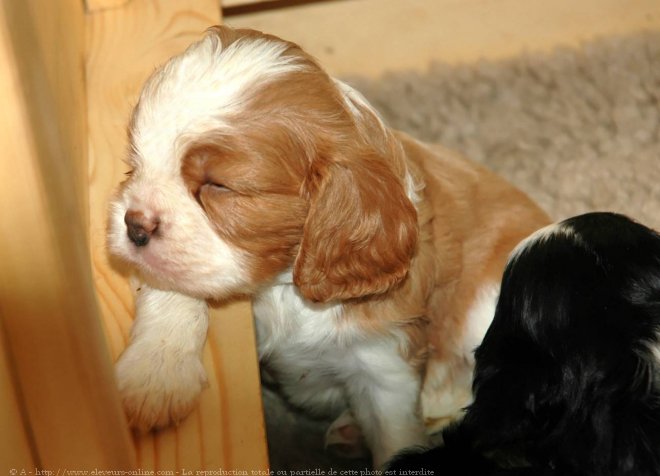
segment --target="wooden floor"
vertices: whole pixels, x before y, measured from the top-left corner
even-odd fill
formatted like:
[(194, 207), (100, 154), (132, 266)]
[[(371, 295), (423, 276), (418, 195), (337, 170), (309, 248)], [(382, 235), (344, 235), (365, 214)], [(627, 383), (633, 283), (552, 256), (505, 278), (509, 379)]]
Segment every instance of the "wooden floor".
[(660, 1), (655, 0), (349, 0), (334, 0), (233, 16), (225, 16), (224, 21), (229, 25), (260, 29), (298, 43), (320, 60), (330, 73), (338, 76), (356, 74), (374, 77), (388, 70), (425, 69), (431, 61), (471, 62), (481, 58), (502, 58), (525, 51), (546, 51), (558, 45), (573, 46), (595, 37), (627, 34), (645, 29), (660, 30)]

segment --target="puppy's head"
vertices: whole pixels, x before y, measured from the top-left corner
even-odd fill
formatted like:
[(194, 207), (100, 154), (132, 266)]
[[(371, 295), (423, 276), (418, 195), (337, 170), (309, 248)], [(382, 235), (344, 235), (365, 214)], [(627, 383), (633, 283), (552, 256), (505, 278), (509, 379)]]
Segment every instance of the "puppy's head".
[(145, 84), (129, 128), (130, 151), (128, 159), (132, 170), (112, 201), (109, 224), (109, 246), (112, 253), (137, 267), (147, 279), (161, 287), (204, 298), (222, 298), (237, 293), (250, 293), (289, 270), (304, 297), (316, 301), (347, 299), (385, 292), (405, 277), (416, 246), (417, 234), (414, 187), (398, 143), (360, 95), (322, 72), (315, 61), (294, 44), (258, 32), (220, 27), (210, 30), (204, 38), (157, 71)]

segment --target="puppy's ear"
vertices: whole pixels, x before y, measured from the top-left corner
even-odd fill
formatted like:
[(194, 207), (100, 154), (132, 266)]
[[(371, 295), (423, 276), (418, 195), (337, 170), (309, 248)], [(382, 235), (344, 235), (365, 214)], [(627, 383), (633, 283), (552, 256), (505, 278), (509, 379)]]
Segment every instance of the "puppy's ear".
[(393, 171), (388, 160), (371, 151), (367, 151), (351, 159), (317, 160), (307, 187), (310, 199), (310, 208), (305, 224), (300, 249), (294, 265), (294, 282), (306, 298), (318, 302), (348, 299), (385, 292), (405, 277), (416, 247), (418, 232), (416, 210), (406, 195), (402, 181)]

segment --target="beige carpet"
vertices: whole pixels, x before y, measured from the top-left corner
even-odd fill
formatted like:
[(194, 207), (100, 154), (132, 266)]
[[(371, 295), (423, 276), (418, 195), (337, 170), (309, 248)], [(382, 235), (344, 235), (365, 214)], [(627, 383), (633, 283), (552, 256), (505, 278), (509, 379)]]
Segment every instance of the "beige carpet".
[[(660, 33), (650, 33), (628, 38), (606, 39), (588, 44), (579, 50), (562, 50), (545, 56), (529, 55), (504, 62), (452, 67), (441, 64), (432, 65), (427, 73), (393, 73), (374, 81), (345, 78), (367, 96), (391, 126), (408, 132), (425, 141), (442, 143), (487, 166), (506, 177), (529, 194), (557, 220), (595, 209), (622, 212), (660, 230)], [(273, 469), (347, 467), (352, 463), (330, 458), (322, 452), (323, 423), (305, 419), (294, 413), (270, 390), (264, 394)]]
[(455, 149), (501, 174), (527, 192), (553, 216), (558, 219), (593, 210), (610, 210), (625, 213), (656, 228), (660, 228), (660, 33), (650, 33), (628, 38), (605, 39), (585, 45), (581, 50), (560, 50), (548, 55), (528, 55), (505, 62), (450, 67), (442, 64), (432, 65), (427, 73), (392, 73), (376, 81), (348, 80), (365, 94), (393, 127), (406, 131), (425, 141), (439, 142)]

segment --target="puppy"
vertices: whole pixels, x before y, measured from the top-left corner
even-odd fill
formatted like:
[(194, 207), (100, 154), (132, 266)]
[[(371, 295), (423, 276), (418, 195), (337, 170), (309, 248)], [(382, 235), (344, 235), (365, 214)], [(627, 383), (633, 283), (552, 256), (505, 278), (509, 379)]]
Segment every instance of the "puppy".
[(260, 360), (291, 403), (318, 416), (340, 416), (328, 433), (328, 441), (343, 443), (345, 435), (359, 435), (347, 443), (365, 439), (377, 468), (404, 447), (427, 443), (427, 432), (447, 424), (469, 402), (473, 352), (492, 318), (501, 275), (508, 253), (524, 237), (548, 222), (547, 216), (522, 193), (493, 174), (442, 149), (429, 147), (388, 128), (361, 94), (327, 75), (310, 56), (293, 43), (254, 31), (217, 27), (179, 56), (170, 60), (145, 83), (129, 127), (131, 173), (112, 200), (109, 221), (110, 252), (137, 268), (145, 282), (136, 298), (136, 317), (129, 344), (116, 365), (119, 387), (131, 425), (144, 429), (159, 428), (180, 420), (192, 409), (206, 381), (200, 358), (207, 329), (207, 300), (250, 294), (257, 328)]
[(392, 465), (392, 469), (425, 468), (449, 475), (515, 474), (577, 476), (641, 476), (660, 475), (660, 234), (623, 216), (609, 213), (594, 213), (573, 218), (539, 231), (515, 250), (506, 269), (494, 320), (476, 354), (474, 401), (469, 407), (461, 424), (445, 432), (445, 446), (423, 454), (405, 456)]

